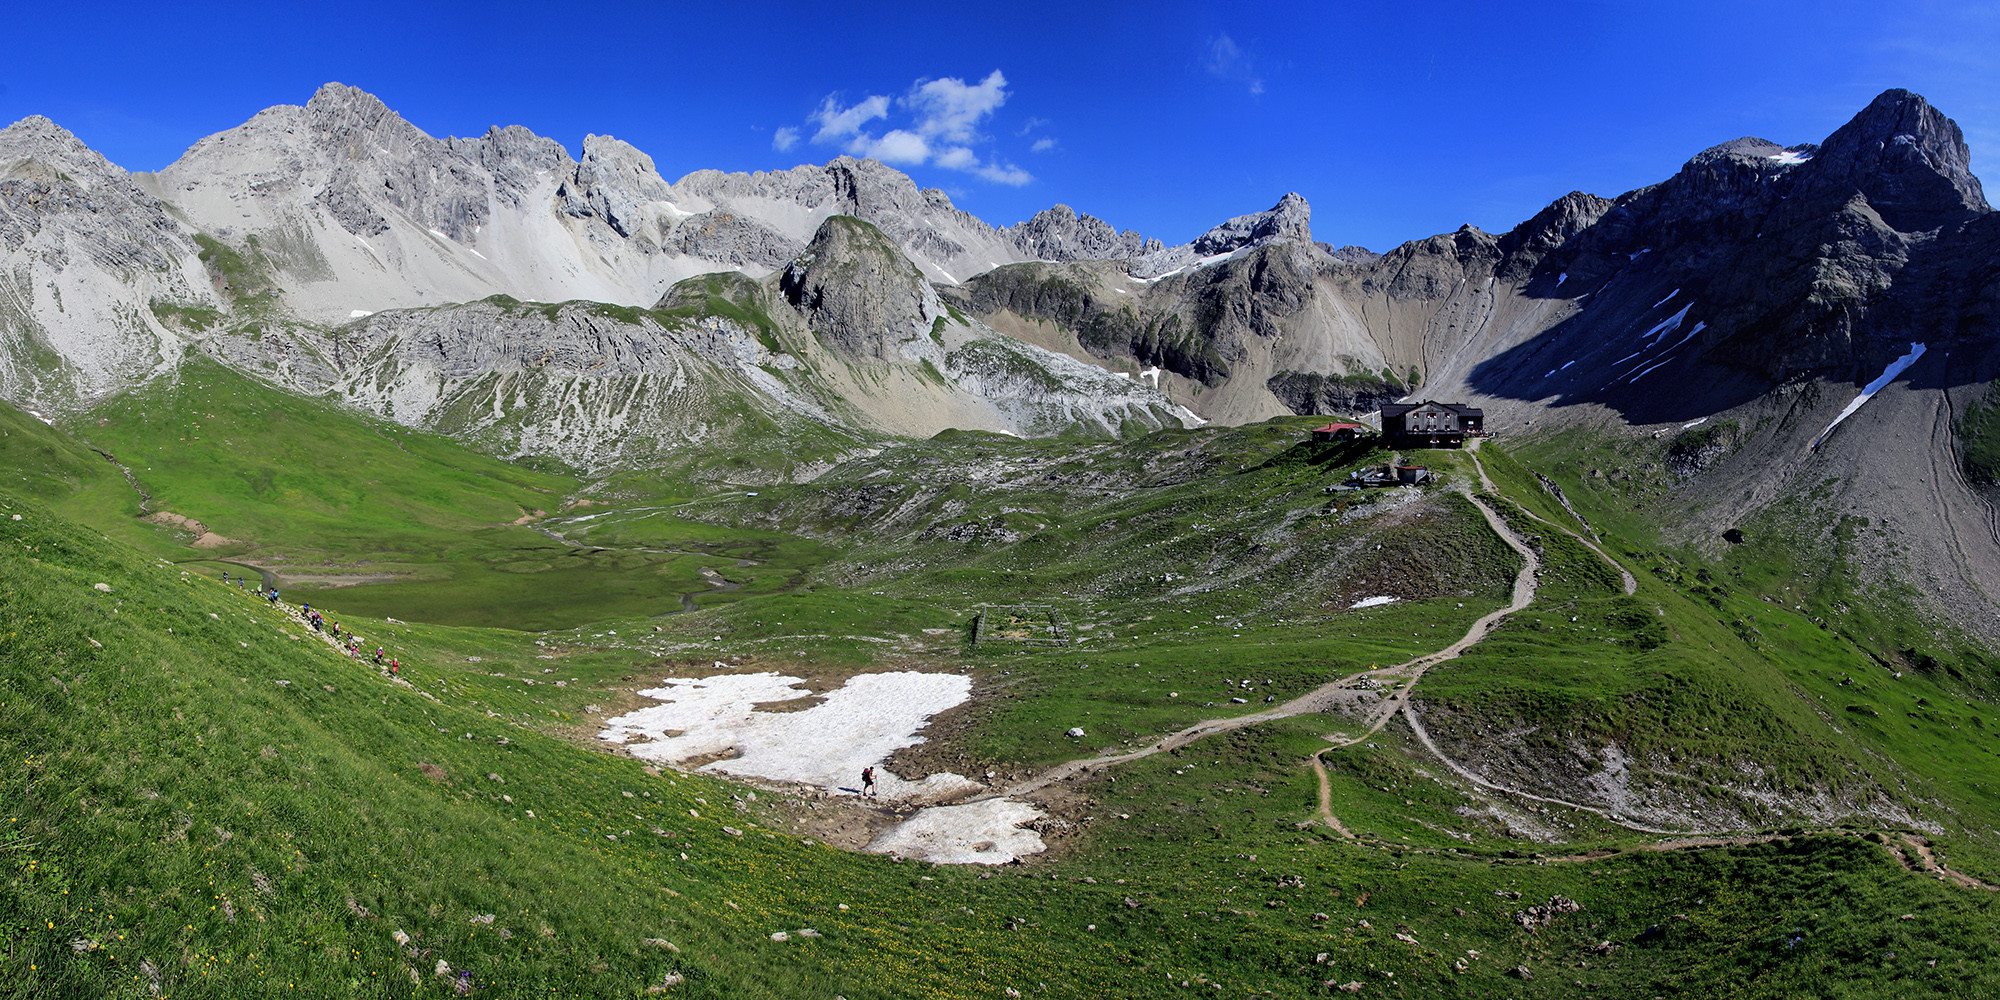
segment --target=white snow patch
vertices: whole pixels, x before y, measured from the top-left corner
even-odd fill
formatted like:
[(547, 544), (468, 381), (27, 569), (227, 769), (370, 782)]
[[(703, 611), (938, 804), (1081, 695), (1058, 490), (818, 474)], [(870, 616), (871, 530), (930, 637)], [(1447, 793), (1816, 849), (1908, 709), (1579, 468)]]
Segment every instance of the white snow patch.
[(1356, 609), (1386, 605), (1397, 601), (1398, 597), (1384, 595), (1365, 598), (1351, 605), (1351, 609)]
[(1667, 296), (1654, 304), (1651, 308), (1656, 309), (1665, 304), (1679, 294), (1680, 289), (1676, 289)]
[(1812, 158), (1812, 153), (1800, 150), (1786, 150), (1776, 154), (1772, 154), (1769, 158), (1780, 164), (1787, 165), (1793, 165), (1805, 162)]
[(856, 787), (863, 767), (877, 767), (877, 794), (895, 798), (981, 787), (968, 779), (947, 772), (909, 783), (879, 767), (894, 751), (923, 741), (917, 734), (931, 716), (962, 703), (969, 697), (971, 680), (963, 675), (906, 671), (857, 675), (825, 695), (821, 704), (796, 712), (757, 712), (754, 704), (793, 701), (811, 696), (801, 679), (770, 672), (666, 680), (663, 687), (639, 692), (664, 703), (608, 719), (599, 739), (630, 745), (634, 757), (671, 763), (733, 751), (735, 756), (705, 765), (702, 770), (811, 784), (829, 788)]
[(444, 241), (450, 242), (450, 239), (444, 232), (434, 229), (427, 229), (427, 232), (441, 240)]
[(354, 319), (366, 317), (372, 315), (374, 311), (366, 310), (356, 309), (350, 311), (349, 318)]
[(1021, 826), (1041, 816), (1040, 810), (1030, 805), (1001, 797), (957, 805), (933, 807), (921, 810), (906, 821), (883, 832), (866, 847), (867, 852), (917, 858), (939, 864), (1004, 864), (1045, 849), (1045, 844), (1036, 832)]
[(53, 421), (38, 411), (31, 409), (23, 411), (31, 416), (49, 426), (53, 426)]
[(1150, 380), (1153, 388), (1158, 391), (1162, 371), (1157, 365), (1142, 370), (1137, 374), (1140, 378)]
[(1849, 417), (1878, 392), (1915, 363), (1925, 352), (1927, 344), (1912, 342), (1910, 352), (1892, 361), (1878, 378), (1865, 385), (1860, 395), (1843, 409), (1809, 447), (1815, 449), (1820, 445), (1837, 425)]
[(1656, 341), (1666, 333), (1678, 328), (1692, 305), (1692, 303), (1653, 327), (1642, 335), (1642, 339), (1650, 339)]
[(1557, 287), (1560, 287), (1567, 279), (1567, 272), (1560, 272), (1558, 278)]
[(1681, 427), (1682, 430), (1688, 430), (1705, 423), (1709, 418), (1705, 416), (1683, 424)]

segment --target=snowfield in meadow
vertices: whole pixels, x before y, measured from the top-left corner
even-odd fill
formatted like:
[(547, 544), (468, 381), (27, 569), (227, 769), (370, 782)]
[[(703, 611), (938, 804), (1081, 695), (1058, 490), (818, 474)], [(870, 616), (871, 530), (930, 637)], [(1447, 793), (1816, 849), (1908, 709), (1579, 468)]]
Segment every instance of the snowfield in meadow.
[(877, 794), (890, 799), (938, 795), (981, 786), (961, 776), (942, 772), (911, 783), (885, 771), (882, 763), (896, 750), (922, 742), (919, 732), (931, 716), (967, 701), (971, 680), (963, 675), (906, 671), (857, 675), (825, 695), (820, 703), (798, 711), (758, 709), (814, 697), (801, 679), (772, 672), (665, 680), (664, 686), (639, 692), (663, 703), (609, 719), (599, 738), (629, 745), (634, 757), (671, 763), (731, 752), (732, 756), (706, 764), (700, 770), (808, 784), (831, 789), (859, 787), (862, 768), (876, 767)]

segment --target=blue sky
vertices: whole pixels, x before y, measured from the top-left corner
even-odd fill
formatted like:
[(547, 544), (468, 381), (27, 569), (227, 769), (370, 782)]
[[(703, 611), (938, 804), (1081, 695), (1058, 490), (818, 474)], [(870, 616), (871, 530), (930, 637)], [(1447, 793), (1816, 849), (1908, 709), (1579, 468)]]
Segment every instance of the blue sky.
[(1922, 92), (1966, 130), (1977, 173), (2000, 158), (2000, 5), (1935, 3), (1372, 2), (1096, 4), (1076, 0), (998, 5), (638, 3), (39, 5), (0, 71), (0, 122), (44, 113), (129, 170), (159, 169), (199, 137), (234, 126), (268, 105), (303, 102), (329, 79), (368, 89), (431, 135), (477, 135), (491, 125), (522, 124), (577, 151), (585, 133), (613, 134), (650, 153), (669, 180), (695, 169), (774, 170), (858, 150), (882, 156), (991, 223), (1007, 225), (1058, 202), (1174, 244), (1295, 190), (1310, 199), (1317, 239), (1381, 249), (1467, 224), (1501, 232), (1573, 188), (1610, 196), (1666, 177), (1701, 148), (1746, 134), (1788, 143), (1821, 140), (1885, 88)]

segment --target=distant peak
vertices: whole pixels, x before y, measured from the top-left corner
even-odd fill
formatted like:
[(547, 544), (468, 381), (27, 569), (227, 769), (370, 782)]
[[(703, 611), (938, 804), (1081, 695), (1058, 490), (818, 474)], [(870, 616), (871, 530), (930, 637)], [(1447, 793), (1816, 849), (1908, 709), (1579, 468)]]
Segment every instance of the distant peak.
[(317, 110), (358, 107), (362, 108), (387, 110), (386, 105), (378, 98), (362, 89), (337, 82), (328, 82), (320, 87), (306, 105), (308, 109)]
[[(1812, 158), (1822, 181), (1860, 189), (1877, 209), (1889, 212), (1916, 212), (1920, 216), (1940, 210), (1989, 210), (1979, 181), (1969, 170), (1969, 152), (1959, 126), (1918, 94), (1899, 88), (1885, 91), (1828, 138)], [(1913, 216), (1911, 225), (1925, 224)]]
[(1310, 207), (1306, 200), (1295, 192), (1288, 192), (1268, 211), (1236, 217), (1204, 233), (1192, 244), (1197, 252), (1206, 255), (1231, 251), (1239, 247), (1287, 236), (1310, 244)]

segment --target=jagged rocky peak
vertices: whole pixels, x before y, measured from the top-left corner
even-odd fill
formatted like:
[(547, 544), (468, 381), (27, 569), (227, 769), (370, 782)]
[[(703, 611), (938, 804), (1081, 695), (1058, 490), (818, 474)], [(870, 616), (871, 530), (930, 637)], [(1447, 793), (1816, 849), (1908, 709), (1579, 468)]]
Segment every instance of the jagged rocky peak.
[(1277, 238), (1293, 238), (1305, 243), (1311, 243), (1309, 204), (1300, 194), (1288, 192), (1271, 210), (1235, 217), (1213, 228), (1194, 241), (1193, 248), (1203, 256), (1229, 252), (1244, 246)]
[(1121, 233), (1104, 221), (1087, 214), (1080, 215), (1068, 205), (1059, 204), (1040, 212), (1026, 221), (1001, 230), (1025, 253), (1034, 258), (1043, 260), (1120, 259), (1156, 252), (1165, 247), (1158, 239), (1147, 239), (1135, 231), (1127, 230)]
[(1941, 213), (1990, 211), (1979, 180), (1969, 170), (1969, 152), (1959, 126), (1914, 92), (1894, 88), (1883, 93), (1823, 143), (1813, 158), (1812, 181), (1824, 191), (1835, 196), (1857, 189), (1884, 218), (1897, 225), (1896, 217), (1905, 217), (1912, 226), (1923, 227)]
[[(393, 142), (404, 146), (394, 152), (404, 152), (410, 147), (438, 143), (434, 139), (401, 117), (377, 97), (358, 88), (330, 81), (318, 89), (305, 106), (307, 124), (336, 147), (356, 158), (372, 157), (378, 148)], [(373, 148), (364, 144), (373, 141)]]
[(1507, 253), (1523, 255), (1521, 259), (1506, 275), (1515, 278), (1525, 277), (1542, 257), (1562, 246), (1572, 238), (1598, 222), (1615, 205), (1612, 200), (1580, 191), (1572, 191), (1544, 208), (1509, 232), (1501, 242)]
[(880, 229), (858, 218), (836, 215), (822, 223), (805, 251), (784, 270), (778, 286), (788, 302), (832, 350), (852, 360), (890, 361), (898, 356), (900, 343), (927, 335), (943, 309), (935, 290), (922, 273)]
[(65, 173), (87, 175), (79, 179), (86, 183), (95, 182), (105, 175), (124, 176), (124, 172), (61, 126), (44, 116), (38, 114), (28, 116), (0, 130), (0, 165), (7, 168), (9, 175), (20, 176), (17, 172), (27, 170), (26, 163), (32, 161), (60, 169)]

